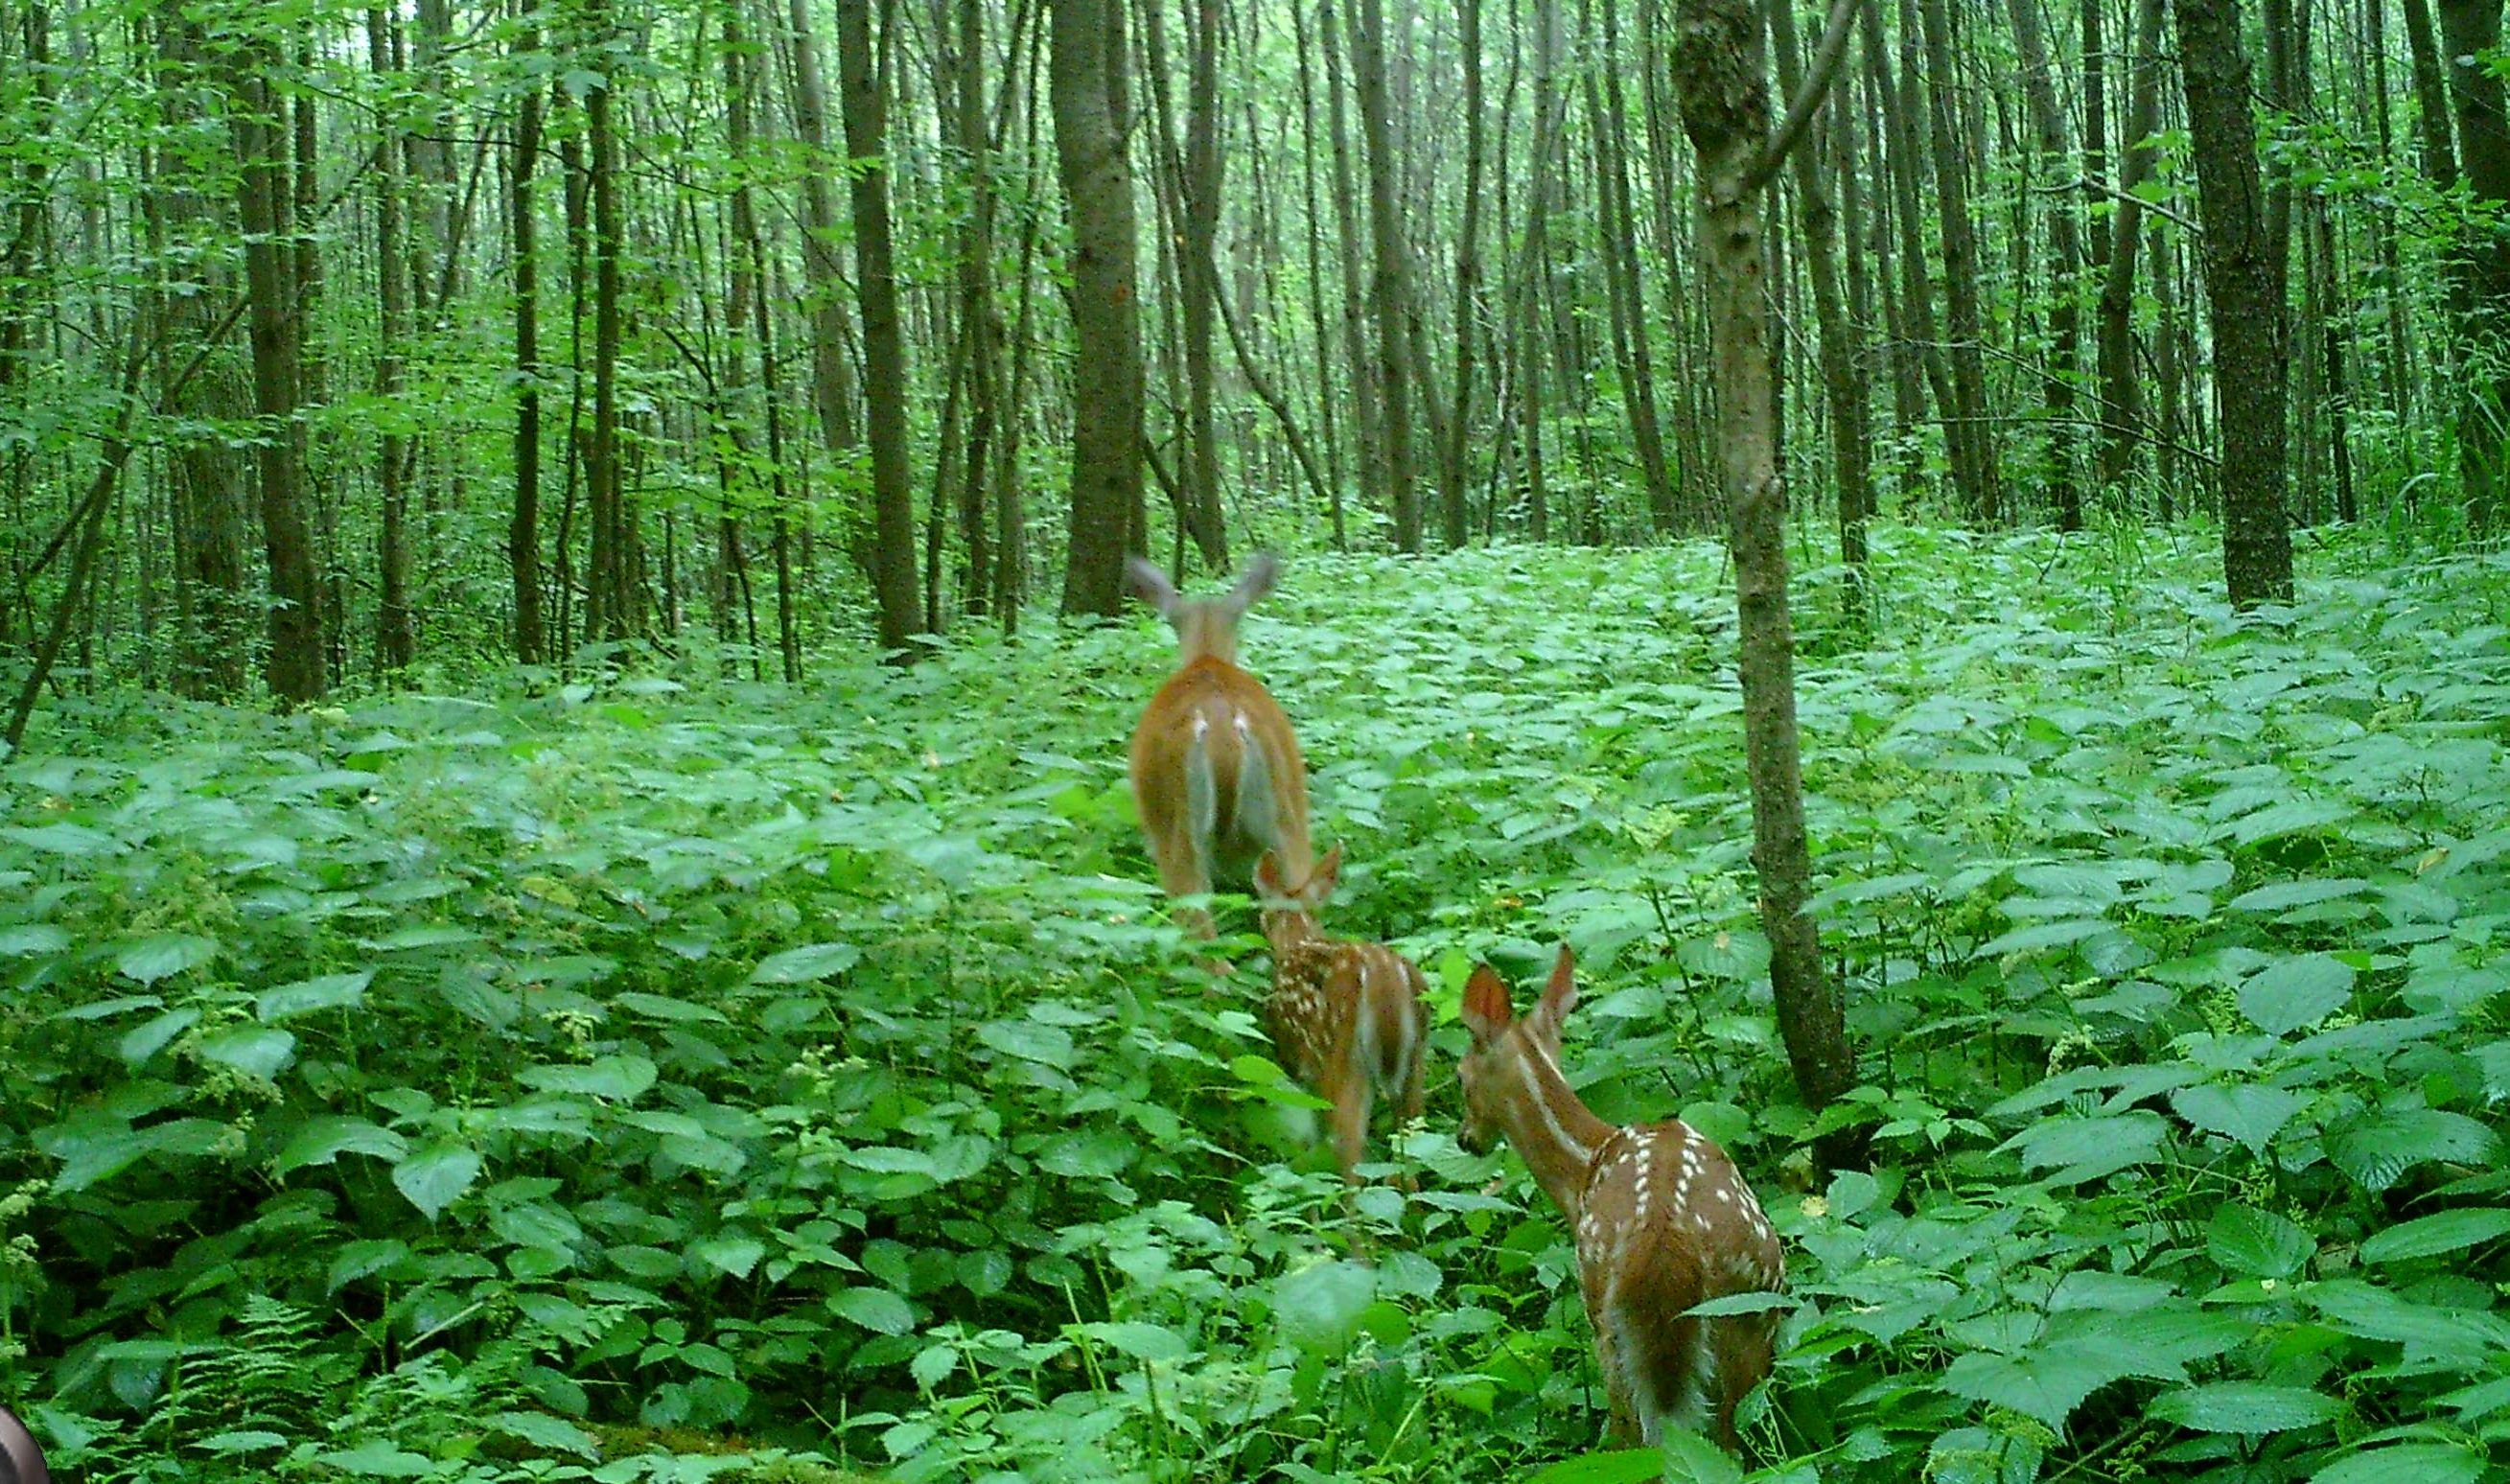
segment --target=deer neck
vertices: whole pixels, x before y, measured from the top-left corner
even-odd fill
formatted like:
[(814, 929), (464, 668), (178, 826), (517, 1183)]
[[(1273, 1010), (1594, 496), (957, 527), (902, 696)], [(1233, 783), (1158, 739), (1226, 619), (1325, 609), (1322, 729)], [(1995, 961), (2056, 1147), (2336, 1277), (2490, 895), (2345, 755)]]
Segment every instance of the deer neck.
[(1520, 1082), (1505, 1104), (1504, 1121), (1507, 1136), (1544, 1191), (1573, 1223), (1580, 1216), (1586, 1177), (1593, 1160), (1615, 1128), (1590, 1111), (1567, 1081), (1551, 1048), (1540, 1038), (1531, 1034), (1521, 1037), (1511, 1069)]
[(1261, 911), (1260, 922), (1264, 935), (1277, 957), (1305, 944), (1320, 940), (1323, 934), (1314, 918), (1305, 908), (1283, 908), (1266, 907)]

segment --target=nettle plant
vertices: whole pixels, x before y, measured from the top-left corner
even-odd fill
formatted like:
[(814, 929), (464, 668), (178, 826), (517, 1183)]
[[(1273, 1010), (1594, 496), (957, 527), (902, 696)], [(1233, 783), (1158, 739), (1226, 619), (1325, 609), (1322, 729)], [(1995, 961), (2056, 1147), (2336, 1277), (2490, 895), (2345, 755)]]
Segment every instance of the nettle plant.
[[(1370, 1154), (1414, 1178), (1351, 1190), (1278, 1114), (1316, 1103), (1267, 1059), (1253, 906), (1222, 897), (1210, 950), (1171, 927), (1132, 818), (1121, 742), (1173, 655), (1152, 622), (952, 645), (910, 672), (831, 668), (806, 693), (664, 674), (487, 701), (385, 698), (278, 720), (200, 709), (73, 715), (0, 782), (0, 1384), (85, 1476), (836, 1477), (1053, 1479), (1735, 1477), (1740, 1465), (1676, 1434), (1661, 1465), (1595, 1454), (1603, 1414), (1567, 1231), (1513, 1162), (1455, 1146), (1457, 1001), (1476, 958), (1528, 984), (1566, 938), (1586, 985), (1565, 1057), (1582, 1098), (1613, 1123), (1678, 1115), (1730, 1150), (1786, 1240), (1790, 1275), (1774, 1382), (1740, 1412), (1746, 1455), (1774, 1478), (2481, 1479), (2510, 1395), (2501, 1278), (2502, 918), (2510, 902), (2510, 572), (2498, 557), (2393, 566), (2367, 545), (2326, 548), (2295, 611), (2235, 620), (2207, 594), (2200, 550), (2113, 532), (2098, 544), (1879, 532), (1868, 624), (1840, 623), (1835, 583), (1806, 579), (1802, 696), (1823, 931), (1867, 1050), (1868, 1085), (1817, 1119), (1794, 1103), (1770, 1024), (1752, 897), (1730, 612), (1714, 551), (1461, 553), (1430, 564), (1302, 556), (1244, 640), (1309, 751), (1316, 838), (1348, 852), (1326, 928), (1393, 944), (1429, 970), (1429, 1118)], [(1870, 1124), (1876, 1169), (1808, 1185), (1802, 1144), (1842, 1119)], [(1222, 987), (1194, 967), (1206, 950), (1239, 961)]]

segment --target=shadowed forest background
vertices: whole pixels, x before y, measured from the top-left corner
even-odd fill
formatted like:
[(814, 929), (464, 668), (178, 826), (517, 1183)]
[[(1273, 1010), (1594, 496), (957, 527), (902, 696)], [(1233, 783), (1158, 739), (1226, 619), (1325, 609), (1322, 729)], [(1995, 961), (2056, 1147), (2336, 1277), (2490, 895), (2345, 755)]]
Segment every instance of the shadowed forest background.
[[(2510, 1476), (2503, 926), (2508, 923), (2510, 168), (2501, 0), (31, 0), (0, 15), (0, 1386), (72, 1477), (589, 1479), (1646, 1478), (2491, 1480)], [(1285, 558), (1244, 649), (1311, 754), (1317, 838), (1351, 852), (1328, 928), (1401, 945), (1431, 977), (1431, 1111), (1387, 1153), (1419, 1186), (1343, 1188), (1276, 1113), (1297, 1103), (1250, 1012), (1266, 960), (1243, 903), (1220, 904), (1237, 993), (1208, 994), (1155, 888), (1123, 780), (1123, 741), (1172, 653), (1123, 592), (1128, 551), (1206, 589), (1263, 549)], [(1457, 995), (1479, 958), (1527, 986), (1565, 937), (1588, 985), (1563, 1059), (1607, 1119), (1684, 1117), (1731, 1150), (1789, 1249), (1788, 1318), (1739, 1463), (1689, 1439), (1658, 1462), (1593, 1455), (1600, 1408), (1567, 1235), (1514, 1162), (1454, 1144)]]

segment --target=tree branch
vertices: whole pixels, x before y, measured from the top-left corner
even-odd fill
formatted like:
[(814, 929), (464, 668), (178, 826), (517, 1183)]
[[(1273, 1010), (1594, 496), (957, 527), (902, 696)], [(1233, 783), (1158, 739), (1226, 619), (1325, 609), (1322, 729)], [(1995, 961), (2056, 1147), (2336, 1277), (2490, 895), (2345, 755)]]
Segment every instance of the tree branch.
[(1833, 0), (1823, 32), (1805, 78), (1777, 131), (1763, 146), (1744, 174), (1741, 187), (1746, 193), (1756, 193), (1768, 183), (1817, 113), (1844, 54), (1859, 0)]

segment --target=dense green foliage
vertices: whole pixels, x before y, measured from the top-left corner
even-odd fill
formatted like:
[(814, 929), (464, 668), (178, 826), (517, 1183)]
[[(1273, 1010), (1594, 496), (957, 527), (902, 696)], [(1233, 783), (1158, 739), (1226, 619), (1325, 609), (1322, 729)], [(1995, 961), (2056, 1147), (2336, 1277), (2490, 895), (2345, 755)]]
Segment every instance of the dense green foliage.
[[(1246, 642), (1311, 751), (1320, 841), (1347, 841), (1353, 865), (1330, 925), (1399, 940), (1432, 970), (1440, 1042), (1427, 1124), (1396, 1141), (1418, 1193), (1373, 1185), (1347, 1209), (1329, 1162), (1287, 1139), (1251, 1008), (1263, 958), (1244, 935), (1236, 982), (1211, 989), (1165, 923), (1130, 822), (1120, 742), (1169, 653), (1151, 624), (958, 641), (913, 671), (830, 671), (808, 694), (662, 673), (480, 700), (403, 695), (274, 718), (194, 705), (58, 712), (0, 777), (0, 1378), (78, 1477), (814, 1478), (854, 1466), (917, 1479), (1504, 1478), (1591, 1449), (1601, 1416), (1565, 1232), (1510, 1154), (1474, 1161), (1453, 1145), (1456, 990), (1474, 956), (1525, 982), (1557, 938), (1577, 946), (1588, 993), (1570, 1029), (1569, 1071), (1607, 1118), (1687, 1116), (1734, 1150), (1788, 1241), (1793, 1310), (1752, 1444), (1784, 1478), (2478, 1480), (2510, 1403), (2510, 1310), (2497, 1286), (2510, 1171), (2497, 1132), (2510, 882), (2510, 560), (2405, 560), (2364, 533), (2304, 554), (2301, 606), (2235, 618), (2211, 594), (2209, 547), (2138, 532), (1978, 538), (1903, 528), (1881, 533), (1871, 628), (1837, 628), (1832, 573), (1809, 574), (1802, 690), (1820, 914), (1865, 1049), (1878, 1166), (1808, 1193), (1753, 921), (1730, 602), (1713, 549), (1299, 560)], [(1675, 1450), (1678, 1472), (1733, 1476), (1705, 1446)]]

